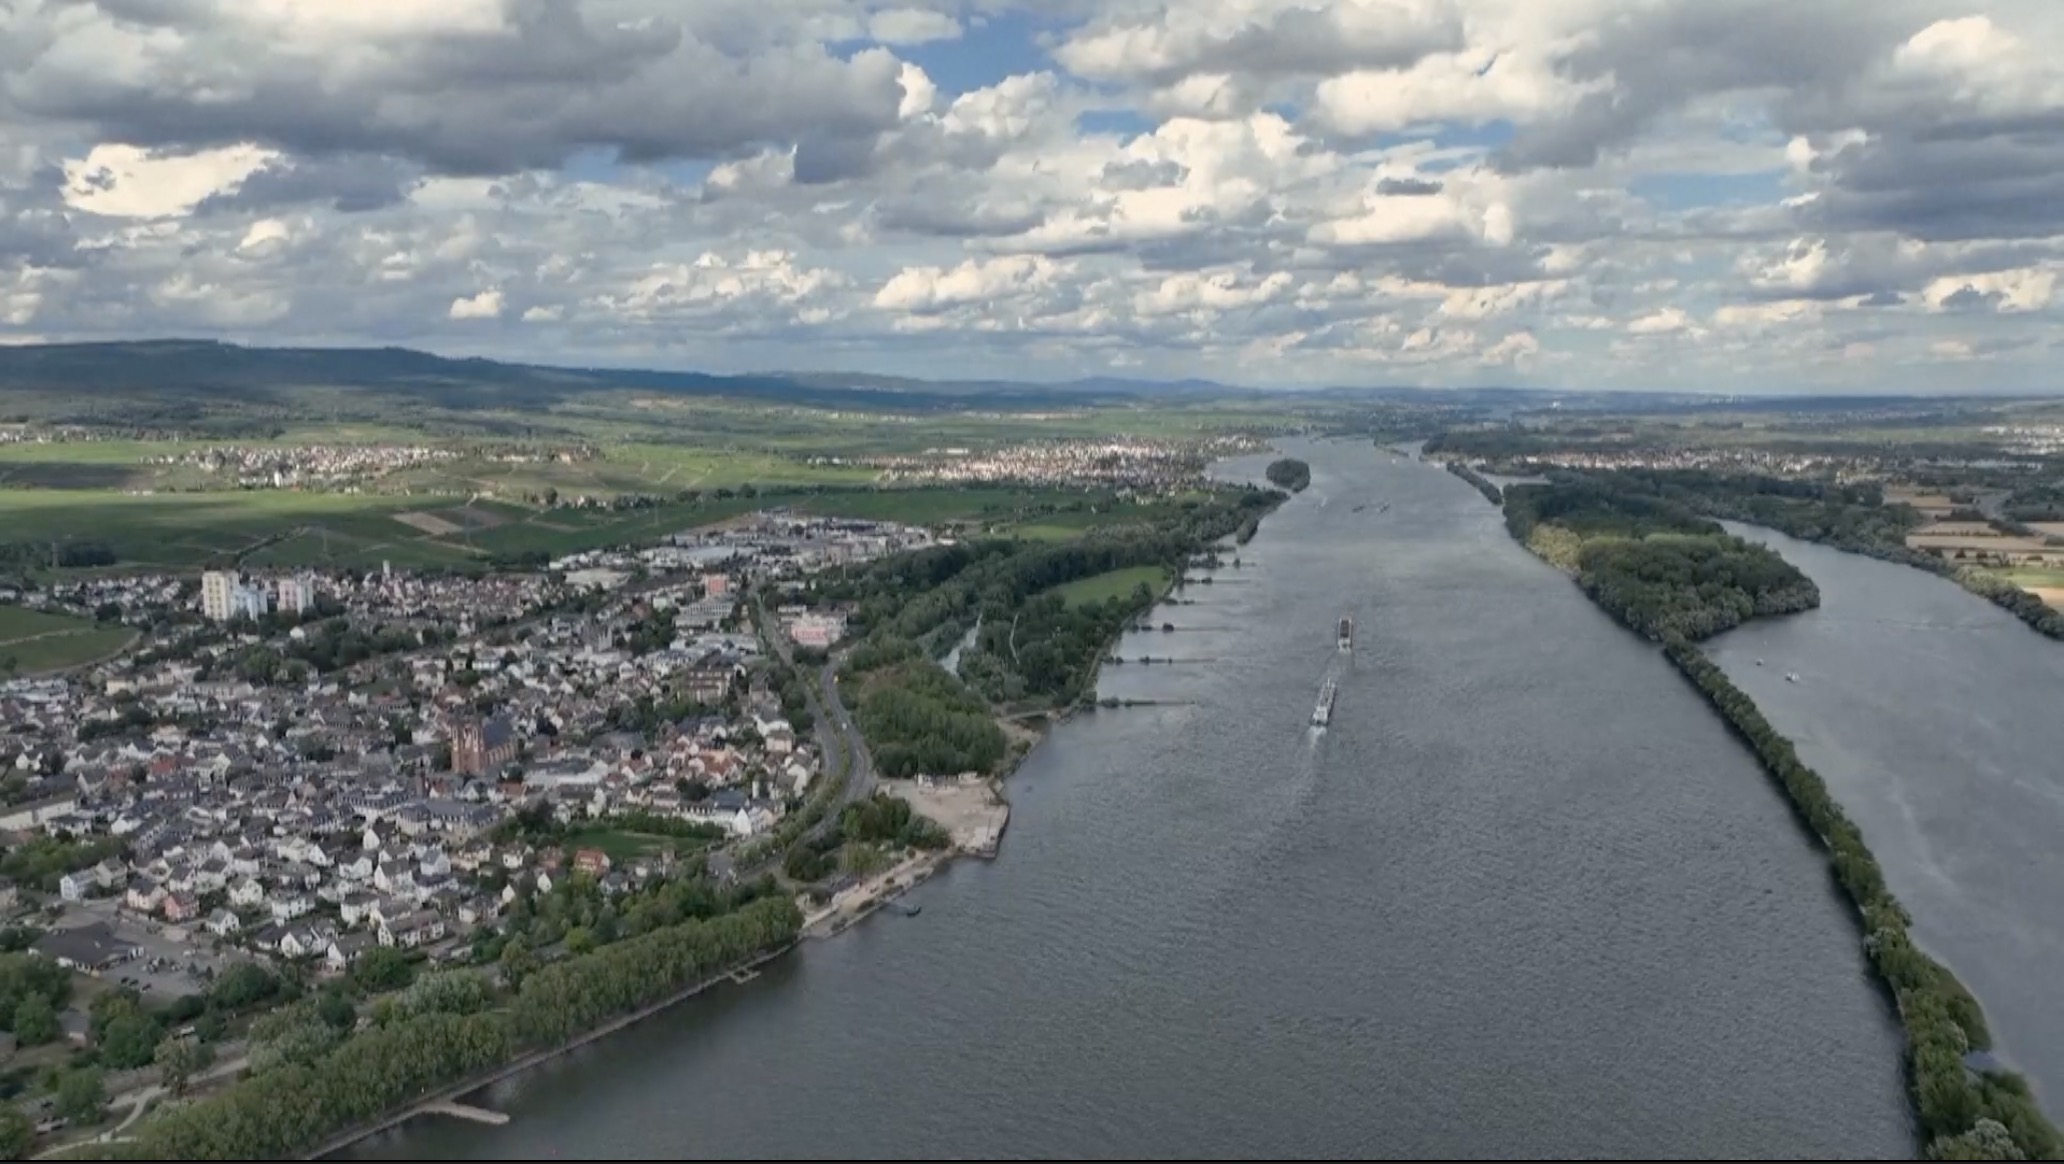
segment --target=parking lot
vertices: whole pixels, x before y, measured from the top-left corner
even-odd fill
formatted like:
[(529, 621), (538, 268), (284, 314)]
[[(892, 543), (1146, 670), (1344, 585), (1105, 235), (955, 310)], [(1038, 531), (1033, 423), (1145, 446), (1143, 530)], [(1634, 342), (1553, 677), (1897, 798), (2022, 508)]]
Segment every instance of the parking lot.
[(112, 902), (76, 903), (67, 909), (55, 928), (73, 928), (98, 922), (107, 924), (121, 941), (141, 948), (139, 956), (111, 967), (101, 976), (108, 982), (133, 988), (160, 1002), (206, 990), (213, 972), (217, 972), (225, 962), (211, 951), (213, 937), (204, 930), (164, 926), (143, 922), (116, 909)]

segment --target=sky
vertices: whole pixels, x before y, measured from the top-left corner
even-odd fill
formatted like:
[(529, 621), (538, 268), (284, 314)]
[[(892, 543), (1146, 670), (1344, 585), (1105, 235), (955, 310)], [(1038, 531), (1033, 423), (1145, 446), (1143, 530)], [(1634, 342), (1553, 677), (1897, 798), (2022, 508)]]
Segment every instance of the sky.
[(2057, 391), (2064, 310), (2064, 4), (2053, 0), (701, 0), (0, 0), (0, 344), (194, 335), (265, 344), (389, 345), (548, 363), (741, 371), (853, 371), (935, 378), (1197, 377), (1250, 385), (1494, 385), (1770, 392)]

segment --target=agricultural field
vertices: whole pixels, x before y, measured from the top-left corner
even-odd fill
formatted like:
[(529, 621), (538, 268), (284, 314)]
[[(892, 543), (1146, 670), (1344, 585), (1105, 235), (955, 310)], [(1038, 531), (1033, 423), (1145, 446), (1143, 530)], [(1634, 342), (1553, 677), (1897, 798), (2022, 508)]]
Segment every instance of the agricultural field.
[[(491, 500), (266, 490), (138, 495), (100, 490), (0, 490), (0, 540), (31, 546), (85, 542), (104, 543), (118, 555), (118, 568), (194, 570), (235, 563), (252, 568), (374, 569), (384, 562), (399, 568), (441, 569), (483, 565), (491, 558), (537, 552), (554, 556), (659, 538), (716, 523), (759, 509), (788, 506), (802, 512), (926, 525), (968, 524), (1007, 527), (1015, 520), (1086, 527), (1128, 512), (1107, 494), (1050, 489), (908, 487), (811, 492), (755, 491), (753, 496), (701, 494), (698, 498), (633, 509), (532, 507)], [(1107, 511), (1108, 517), (1079, 509), (1090, 504)]]
[(51, 614), (15, 606), (0, 606), (0, 674), (32, 675), (87, 664), (120, 652), (135, 638), (135, 632), (122, 627), (103, 627), (89, 620)]
[(1116, 570), (1057, 586), (1054, 591), (1072, 606), (1096, 604), (1131, 594), (1137, 586), (1144, 584), (1156, 595), (1164, 593), (1173, 581), (1165, 567), (1143, 566)]

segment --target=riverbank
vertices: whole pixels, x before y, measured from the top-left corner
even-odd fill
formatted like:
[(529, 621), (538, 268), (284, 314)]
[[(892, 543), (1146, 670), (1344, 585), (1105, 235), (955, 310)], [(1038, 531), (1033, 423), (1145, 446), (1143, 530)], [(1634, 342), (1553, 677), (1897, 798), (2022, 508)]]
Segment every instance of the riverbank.
[[(1861, 833), (1833, 799), (1819, 775), (1801, 763), (1791, 742), (1776, 732), (1745, 693), (1741, 692), (1689, 637), (1657, 619), (1665, 656), (1751, 750), (1829, 858), (1831, 871), (1855, 911), (1868, 961), (1889, 996), (1907, 1037), (1909, 1095), (1920, 1121), (1922, 1147), (1932, 1159), (2055, 1158), (2064, 1151), (2064, 1140), (2038, 1109), (2023, 1078), (1988, 1061), (1990, 1037), (1979, 1003), (1954, 975), (1914, 946), (1907, 931), (1910, 918), (1891, 895)], [(1641, 631), (1560, 560), (1529, 513), (1514, 514), (1527, 498), (1505, 494), (1508, 532), (1540, 558), (1573, 577), (1592, 602), (1635, 631)]]
[(338, 1135), (297, 1158), (304, 1160), (322, 1160), (366, 1139), (394, 1129), (414, 1119), (431, 1114), (423, 1110), (437, 1105), (455, 1103), (470, 1095), (581, 1048), (667, 1010), (724, 983), (739, 980), (795, 948), (795, 940), (780, 947), (733, 966), (668, 997), (613, 1020), (559, 1046), (533, 1052), (502, 1067), (427, 1095), (411, 1103), (408, 1108)]

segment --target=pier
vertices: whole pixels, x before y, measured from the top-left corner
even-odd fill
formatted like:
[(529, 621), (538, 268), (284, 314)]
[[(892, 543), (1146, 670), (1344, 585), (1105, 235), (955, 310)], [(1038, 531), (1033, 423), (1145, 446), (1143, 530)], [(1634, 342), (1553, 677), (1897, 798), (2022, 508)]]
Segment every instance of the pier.
[(424, 1105), (419, 1111), (426, 1115), (444, 1115), (492, 1126), (506, 1125), (511, 1117), (506, 1113), (454, 1101), (439, 1101)]

